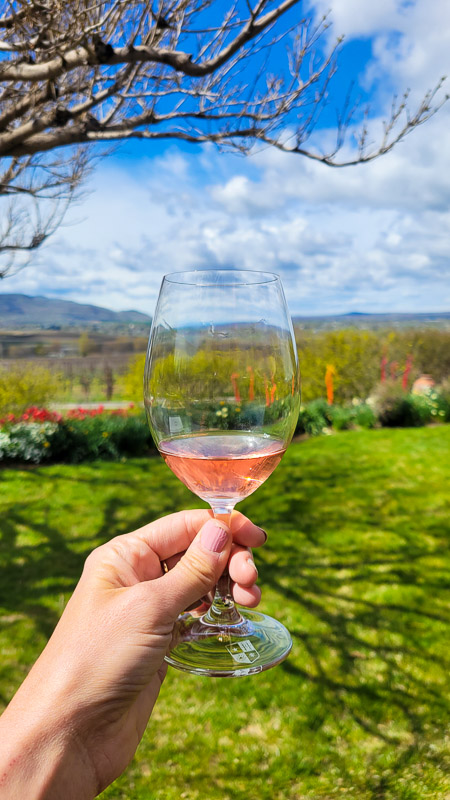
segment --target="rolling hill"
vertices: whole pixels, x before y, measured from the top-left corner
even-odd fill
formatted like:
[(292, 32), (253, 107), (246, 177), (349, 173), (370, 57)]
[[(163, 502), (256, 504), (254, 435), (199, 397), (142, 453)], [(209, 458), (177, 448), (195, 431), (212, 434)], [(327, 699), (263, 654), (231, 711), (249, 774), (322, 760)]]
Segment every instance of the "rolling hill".
[(54, 327), (68, 327), (75, 326), (80, 327), (96, 325), (107, 323), (149, 325), (152, 318), (141, 312), (132, 310), (117, 312), (101, 307), (64, 300), (47, 298), (40, 296), (34, 297), (21, 294), (0, 294), (0, 329), (17, 329), (35, 327), (47, 328)]
[[(0, 294), (0, 330), (7, 330), (63, 328), (82, 328), (96, 326), (123, 326), (131, 324), (142, 326), (150, 326), (151, 317), (139, 311), (131, 310), (117, 312), (106, 308), (64, 300), (20, 294)], [(410, 313), (395, 313), (375, 314), (351, 312), (339, 315), (303, 316), (295, 315), (293, 319), (295, 325), (301, 328), (316, 330), (337, 329), (353, 327), (370, 329), (406, 327), (441, 327), (448, 328), (450, 324), (450, 312)]]

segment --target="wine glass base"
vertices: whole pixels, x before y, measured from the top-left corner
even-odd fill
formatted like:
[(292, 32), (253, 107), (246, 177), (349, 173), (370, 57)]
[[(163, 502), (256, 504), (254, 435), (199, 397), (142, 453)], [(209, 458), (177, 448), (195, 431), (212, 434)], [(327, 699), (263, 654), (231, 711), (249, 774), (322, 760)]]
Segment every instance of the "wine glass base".
[(219, 677), (241, 677), (261, 672), (281, 663), (288, 655), (292, 646), (292, 640), (288, 631), (280, 622), (265, 614), (238, 607), (243, 620), (235, 624), (226, 626), (206, 623), (203, 618), (187, 612), (178, 619), (175, 632), (174, 645), (165, 660), (172, 666), (180, 670), (200, 675)]

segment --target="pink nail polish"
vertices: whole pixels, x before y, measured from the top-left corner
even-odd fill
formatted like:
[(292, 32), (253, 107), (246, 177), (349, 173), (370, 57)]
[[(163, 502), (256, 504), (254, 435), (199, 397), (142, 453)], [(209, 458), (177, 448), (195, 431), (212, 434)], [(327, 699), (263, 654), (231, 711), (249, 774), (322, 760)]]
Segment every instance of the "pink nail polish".
[(215, 520), (210, 520), (203, 526), (201, 533), (201, 542), (203, 547), (207, 550), (218, 553), (224, 550), (229, 538), (229, 532), (218, 524)]

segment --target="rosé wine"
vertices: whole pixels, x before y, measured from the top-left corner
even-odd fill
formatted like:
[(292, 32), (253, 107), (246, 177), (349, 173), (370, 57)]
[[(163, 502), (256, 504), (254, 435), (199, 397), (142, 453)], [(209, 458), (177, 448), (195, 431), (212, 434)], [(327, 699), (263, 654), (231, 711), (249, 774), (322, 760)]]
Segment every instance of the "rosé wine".
[(206, 501), (218, 500), (233, 504), (253, 493), (270, 475), (279, 463), (286, 449), (282, 441), (268, 435), (258, 435), (251, 433), (224, 432), (198, 435), (183, 436), (160, 442), (159, 449), (165, 461), (177, 477), (195, 494)]

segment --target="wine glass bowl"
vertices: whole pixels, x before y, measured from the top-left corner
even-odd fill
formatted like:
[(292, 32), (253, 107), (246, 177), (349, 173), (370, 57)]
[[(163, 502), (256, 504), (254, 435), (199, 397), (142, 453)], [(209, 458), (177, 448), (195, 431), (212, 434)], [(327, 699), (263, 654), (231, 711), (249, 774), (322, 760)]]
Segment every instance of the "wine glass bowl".
[[(227, 521), (236, 503), (254, 492), (269, 476), (279, 463), (294, 432), (300, 404), (298, 360), (292, 326), (279, 277), (270, 273), (234, 270), (206, 270), (167, 275), (163, 280), (151, 329), (144, 377), (144, 400), (151, 431), (162, 457), (178, 478), (199, 497), (209, 503), (215, 515)], [(167, 659), (174, 667), (195, 673), (220, 676), (248, 674), (266, 669), (285, 658), (291, 647), (290, 635), (280, 623), (260, 613), (235, 607), (231, 597), (228, 574), (220, 578), (211, 608), (200, 617), (194, 612), (182, 614), (177, 624), (175, 643)]]

